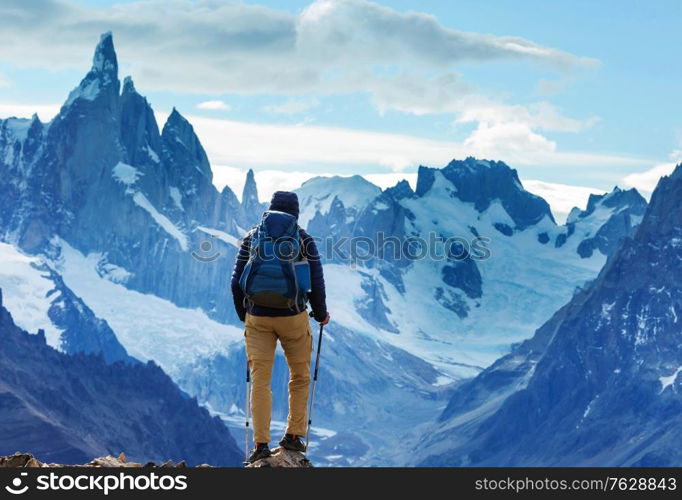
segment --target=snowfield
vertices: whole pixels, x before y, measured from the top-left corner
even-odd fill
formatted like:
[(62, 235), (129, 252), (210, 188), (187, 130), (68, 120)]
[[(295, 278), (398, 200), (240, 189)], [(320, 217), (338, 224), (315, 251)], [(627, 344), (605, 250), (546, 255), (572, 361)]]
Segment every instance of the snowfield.
[(130, 186), (136, 183), (136, 182), (142, 174), (139, 170), (125, 163), (119, 162), (114, 167), (112, 173), (114, 178), (118, 181), (126, 185)]
[(50, 264), (61, 274), (67, 286), (83, 299), (98, 317), (106, 320), (130, 355), (144, 361), (153, 360), (172, 376), (180, 365), (189, 363), (198, 357), (226, 351), (232, 343), (243, 341), (243, 331), (235, 326), (225, 325), (212, 320), (202, 310), (181, 308), (168, 301), (155, 296), (134, 291), (97, 274), (98, 263), (104, 258), (101, 254), (92, 254), (85, 256), (60, 239), (53, 242), (61, 250), (60, 257)]
[(182, 250), (187, 252), (188, 246), (188, 240), (186, 235), (174, 225), (172, 221), (158, 211), (151, 203), (143, 193), (139, 192), (135, 192), (133, 196), (133, 201), (147, 212), (159, 226), (167, 232), (171, 236), (177, 240)]
[(217, 238), (228, 244), (233, 246), (239, 248), (240, 244), (240, 240), (238, 238), (227, 233), (216, 229), (199, 226), (196, 229), (204, 233)]
[(49, 273), (38, 269), (42, 264), (42, 259), (35, 257), (26, 256), (11, 245), (0, 242), (0, 289), (2, 289), (3, 304), (9, 310), (18, 326), (30, 333), (35, 333), (40, 329), (44, 330), (48, 344), (55, 348), (59, 349), (62, 330), (56, 327), (49, 318), (48, 312), (55, 297), (48, 297), (49, 292), (55, 288), (55, 284), (49, 277)]

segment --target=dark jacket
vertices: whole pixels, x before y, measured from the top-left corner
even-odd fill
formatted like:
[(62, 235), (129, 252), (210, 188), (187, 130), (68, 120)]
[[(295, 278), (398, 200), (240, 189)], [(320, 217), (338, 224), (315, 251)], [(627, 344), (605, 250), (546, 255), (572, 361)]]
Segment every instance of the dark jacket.
[[(240, 320), (244, 321), (246, 312), (256, 316), (288, 316), (298, 314), (295, 310), (264, 307), (247, 303), (245, 307), (244, 295), (239, 285), (240, 279), (249, 256), (250, 245), (253, 230), (243, 238), (231, 278), (231, 286), (235, 308)], [(302, 243), (301, 247), (303, 256), (309, 260), (311, 279), (311, 291), (308, 295), (309, 301), (312, 308), (314, 319), (319, 322), (323, 321), (327, 314), (325, 285), (321, 261), (316, 245), (312, 237), (301, 228), (300, 233)]]

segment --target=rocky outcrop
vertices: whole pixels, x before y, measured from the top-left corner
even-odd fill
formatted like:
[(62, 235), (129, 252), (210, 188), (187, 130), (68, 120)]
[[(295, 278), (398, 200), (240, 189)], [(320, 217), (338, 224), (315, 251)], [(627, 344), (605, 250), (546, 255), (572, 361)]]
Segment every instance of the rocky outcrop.
[[(175, 463), (171, 460), (158, 463), (151, 461), (145, 463), (128, 460), (126, 454), (122, 452), (116, 456), (108, 455), (96, 458), (82, 464), (66, 464), (42, 462), (29, 453), (16, 452), (12, 455), (0, 456), (0, 468), (17, 468), (60, 467), (71, 466), (93, 468), (123, 467), (128, 468), (154, 467), (163, 468), (185, 468), (188, 464), (183, 460)], [(302, 452), (290, 451), (283, 448), (275, 448), (269, 458), (261, 459), (245, 467), (250, 468), (311, 468), (314, 466)], [(212, 465), (202, 463), (195, 467), (212, 467)]]
[[(0, 468), (26, 468), (49, 467), (57, 468), (77, 466), (75, 467), (98, 468), (119, 467), (130, 468), (152, 467), (165, 468), (185, 468), (187, 465), (184, 460), (175, 463), (171, 460), (161, 463), (149, 462), (143, 463), (128, 461), (126, 455), (122, 452), (117, 456), (106, 455), (106, 456), (95, 458), (86, 463), (80, 464), (70, 464), (48, 463), (39, 460), (29, 453), (16, 452), (12, 455), (4, 456), (0, 456)], [(201, 464), (196, 467), (212, 467), (207, 464)]]
[(274, 467), (285, 468), (312, 468), (313, 466), (303, 453), (284, 449), (285, 448), (278, 447), (272, 451), (272, 453), (270, 457), (258, 460), (255, 462), (246, 466), (248, 468), (270, 468)]

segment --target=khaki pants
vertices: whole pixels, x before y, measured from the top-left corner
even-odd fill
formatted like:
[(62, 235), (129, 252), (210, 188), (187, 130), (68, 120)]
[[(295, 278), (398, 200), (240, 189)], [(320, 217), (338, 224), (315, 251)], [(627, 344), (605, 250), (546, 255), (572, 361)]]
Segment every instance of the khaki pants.
[(289, 387), (289, 412), (286, 433), (302, 436), (306, 434), (307, 422), (307, 405), (310, 380), (310, 361), (312, 349), (312, 333), (307, 313), (305, 311), (296, 315), (274, 317), (246, 315), (245, 328), (246, 351), (250, 365), (252, 382), (251, 409), (253, 417), (254, 439), (255, 443), (269, 443), (272, 400), (271, 379), (277, 341), (281, 342), (290, 373)]

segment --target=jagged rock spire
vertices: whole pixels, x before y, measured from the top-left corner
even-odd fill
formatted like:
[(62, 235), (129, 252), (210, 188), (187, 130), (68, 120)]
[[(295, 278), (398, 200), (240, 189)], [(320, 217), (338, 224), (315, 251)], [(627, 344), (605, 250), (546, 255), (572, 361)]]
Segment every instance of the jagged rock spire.
[(95, 50), (91, 72), (99, 73), (117, 80), (118, 72), (118, 67), (117, 58), (113, 43), (113, 36), (111, 32), (107, 32), (101, 35), (100, 40)]
[(136, 93), (136, 91), (133, 80), (131, 76), (126, 76), (124, 79), (123, 83), (122, 94), (132, 93)]
[(117, 103), (118, 95), (120, 84), (118, 77), (118, 65), (111, 32), (107, 32), (102, 35), (94, 53), (92, 66), (90, 70), (78, 86), (70, 94), (64, 106), (67, 107), (72, 104), (77, 100), (95, 101), (101, 97), (106, 100), (109, 104), (114, 109)]
[(257, 210), (260, 206), (258, 198), (257, 186), (255, 180), (254, 172), (251, 168), (247, 173), (242, 195), (242, 204), (245, 210), (255, 209)]
[(174, 107), (165, 124), (161, 135), (164, 143), (166, 154), (177, 176), (184, 172), (188, 176), (192, 176), (199, 171), (210, 183), (212, 179), (212, 173), (207, 156), (191, 124), (182, 116), (178, 110)]
[(126, 151), (126, 162), (136, 166), (160, 164), (160, 154), (162, 150), (161, 139), (154, 113), (146, 98), (141, 95), (136, 91), (132, 78), (128, 76), (124, 79), (121, 97), (121, 141)]

